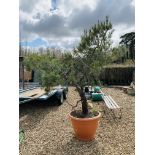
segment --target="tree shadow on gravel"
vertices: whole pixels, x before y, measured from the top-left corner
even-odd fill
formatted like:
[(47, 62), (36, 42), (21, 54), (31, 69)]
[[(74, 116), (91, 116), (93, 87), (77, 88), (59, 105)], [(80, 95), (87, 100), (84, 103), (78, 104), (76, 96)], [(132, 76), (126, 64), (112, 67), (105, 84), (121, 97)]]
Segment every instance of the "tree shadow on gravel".
[(70, 141), (63, 145), (57, 150), (60, 150), (63, 155), (77, 155), (82, 154), (86, 155), (84, 154), (89, 155), (103, 155), (104, 149), (99, 147), (99, 145), (98, 141), (94, 139), (94, 140), (88, 142), (84, 142), (79, 140), (75, 137), (74, 137), (70, 139)]
[(50, 105), (45, 103), (27, 103), (19, 105), (19, 124), (20, 128), (24, 130), (24, 131), (28, 130), (32, 130), (32, 129), (36, 128), (36, 127), (40, 122), (40, 121), (44, 119), (47, 114), (52, 111), (55, 113), (58, 109), (60, 107), (54, 104)]

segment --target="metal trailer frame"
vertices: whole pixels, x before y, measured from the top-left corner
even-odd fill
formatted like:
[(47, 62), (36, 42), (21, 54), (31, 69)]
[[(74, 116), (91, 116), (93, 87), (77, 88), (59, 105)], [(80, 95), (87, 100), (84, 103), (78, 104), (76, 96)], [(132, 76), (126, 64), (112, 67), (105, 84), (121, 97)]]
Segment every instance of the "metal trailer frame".
[[(58, 86), (60, 87), (56, 87), (47, 94), (42, 94), (41, 96), (34, 98), (36, 97), (30, 97), (24, 96), (26, 97), (22, 96), (24, 97), (19, 97), (19, 104), (21, 104), (31, 102), (50, 102), (53, 98), (53, 101), (57, 100), (58, 102), (58, 99), (60, 103), (61, 101), (61, 105), (64, 99), (65, 101), (68, 90), (68, 87), (63, 86), (65, 87), (60, 86), (62, 87)], [(20, 94), (22, 94), (24, 92), (29, 91), (37, 88), (35, 87), (32, 88), (24, 90), (20, 90)]]

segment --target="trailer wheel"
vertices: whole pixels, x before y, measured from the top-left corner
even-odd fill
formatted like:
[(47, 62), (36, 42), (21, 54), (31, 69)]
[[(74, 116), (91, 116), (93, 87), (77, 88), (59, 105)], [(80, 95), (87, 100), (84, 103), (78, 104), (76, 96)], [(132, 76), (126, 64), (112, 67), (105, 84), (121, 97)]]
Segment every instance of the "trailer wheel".
[(67, 92), (65, 91), (63, 91), (63, 97), (65, 101), (67, 98)]
[(59, 105), (63, 104), (64, 98), (62, 93), (60, 97), (58, 100), (58, 105)]

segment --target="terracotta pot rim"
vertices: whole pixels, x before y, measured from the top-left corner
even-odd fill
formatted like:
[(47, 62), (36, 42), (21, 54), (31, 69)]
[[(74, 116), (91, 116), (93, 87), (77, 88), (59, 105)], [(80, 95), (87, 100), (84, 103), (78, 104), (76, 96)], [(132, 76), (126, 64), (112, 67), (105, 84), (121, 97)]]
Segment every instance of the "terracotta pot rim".
[(75, 120), (84, 121), (89, 121), (97, 119), (101, 117), (101, 113), (98, 111), (96, 112), (100, 113), (96, 116), (92, 118), (78, 118), (71, 115), (72, 110), (68, 115), (69, 117)]

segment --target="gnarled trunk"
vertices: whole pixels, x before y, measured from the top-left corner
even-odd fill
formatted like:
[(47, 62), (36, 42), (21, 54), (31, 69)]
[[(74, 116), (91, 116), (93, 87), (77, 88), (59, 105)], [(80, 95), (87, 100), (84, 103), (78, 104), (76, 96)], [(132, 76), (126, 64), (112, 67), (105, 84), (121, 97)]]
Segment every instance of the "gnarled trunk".
[(82, 108), (82, 113), (83, 115), (87, 115), (88, 113), (88, 105), (87, 100), (85, 96), (85, 93), (83, 91), (83, 87), (76, 86), (78, 92), (81, 98)]

